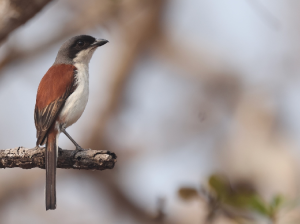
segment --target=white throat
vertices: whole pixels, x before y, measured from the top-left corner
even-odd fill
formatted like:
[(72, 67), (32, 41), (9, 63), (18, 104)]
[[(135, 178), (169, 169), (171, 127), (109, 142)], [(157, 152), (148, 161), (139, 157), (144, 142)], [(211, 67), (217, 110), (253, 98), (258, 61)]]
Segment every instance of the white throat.
[(73, 60), (75, 66), (76, 66), (75, 64), (84, 64), (88, 66), (89, 63), (94, 52), (95, 52), (96, 48), (89, 48), (84, 50), (83, 50), (79, 52)]

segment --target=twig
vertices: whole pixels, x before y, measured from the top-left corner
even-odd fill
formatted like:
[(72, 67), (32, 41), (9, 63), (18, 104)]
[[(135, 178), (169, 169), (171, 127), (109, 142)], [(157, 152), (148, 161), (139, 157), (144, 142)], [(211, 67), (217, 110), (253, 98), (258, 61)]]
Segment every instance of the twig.
[(31, 0), (27, 1), (19, 0), (4, 0), (0, 2), (0, 42), (2, 42), (11, 32), (17, 28), (22, 25), (38, 13), (44, 6), (48, 4), (51, 0)]
[[(116, 157), (115, 153), (110, 152), (106, 151), (93, 150), (89, 149), (75, 153), (73, 150), (61, 150), (60, 148), (57, 164), (57, 168), (72, 169), (99, 170), (112, 169), (116, 162)], [(37, 167), (44, 169), (45, 167), (45, 148), (35, 148), (29, 149), (22, 147), (11, 148), (13, 149), (0, 150), (0, 168), (8, 168), (19, 167), (25, 169), (29, 169)]]
[[(52, 35), (54, 36), (45, 42), (36, 45), (29, 49), (24, 49), (17, 47), (16, 43), (8, 47), (6, 54), (0, 62), (0, 76), (2, 75), (1, 71), (4, 67), (17, 60), (20, 60), (37, 55), (44, 51), (48, 48), (56, 43), (61, 41), (73, 35), (78, 34), (82, 34), (92, 27), (102, 25), (106, 23), (109, 19), (113, 13), (114, 5), (107, 1), (101, 0), (103, 1), (97, 1), (93, 3), (86, 3), (80, 7), (80, 11), (75, 14), (70, 20), (62, 21), (64, 29), (57, 33)], [(74, 7), (74, 1), (69, 0), (68, 5), (70, 8)]]

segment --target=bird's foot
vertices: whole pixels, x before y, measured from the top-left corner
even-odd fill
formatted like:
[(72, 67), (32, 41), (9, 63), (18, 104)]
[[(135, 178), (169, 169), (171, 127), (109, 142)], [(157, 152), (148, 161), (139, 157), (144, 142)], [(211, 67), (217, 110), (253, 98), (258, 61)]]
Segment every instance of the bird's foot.
[(84, 149), (78, 145), (77, 147), (76, 145), (76, 149), (73, 151), (72, 155), (74, 156), (79, 152), (86, 150)]
[(76, 147), (75, 151), (79, 152), (80, 151), (84, 151), (86, 149), (81, 148), (83, 147), (77, 146)]
[(35, 150), (39, 149), (39, 146), (34, 146), (36, 147), (31, 148)]

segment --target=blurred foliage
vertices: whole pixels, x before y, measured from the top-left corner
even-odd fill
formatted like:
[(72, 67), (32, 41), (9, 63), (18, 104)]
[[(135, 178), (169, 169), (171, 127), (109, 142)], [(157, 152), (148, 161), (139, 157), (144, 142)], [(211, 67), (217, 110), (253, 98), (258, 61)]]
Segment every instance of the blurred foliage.
[(178, 192), (181, 198), (185, 200), (188, 200), (198, 197), (199, 195), (197, 190), (193, 188), (190, 188), (186, 187), (188, 188), (183, 188), (179, 189), (179, 192)]
[(285, 201), (282, 195), (274, 195), (270, 202), (265, 201), (250, 182), (242, 181), (231, 183), (224, 175), (214, 174), (208, 178), (208, 186), (200, 191), (194, 188), (188, 187), (184, 187), (179, 189), (178, 193), (181, 199), (185, 200), (198, 199), (204, 199), (207, 204), (209, 210), (208, 213), (207, 222), (212, 221), (216, 215), (221, 213), (229, 218), (237, 221), (241, 219), (254, 220), (259, 217), (268, 219), (271, 223), (276, 223), (279, 211), (284, 207)]

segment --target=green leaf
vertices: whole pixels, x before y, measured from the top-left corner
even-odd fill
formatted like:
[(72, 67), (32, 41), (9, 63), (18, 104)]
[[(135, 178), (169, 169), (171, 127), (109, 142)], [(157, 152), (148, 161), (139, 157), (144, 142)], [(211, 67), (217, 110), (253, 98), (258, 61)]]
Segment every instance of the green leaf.
[(271, 202), (271, 207), (275, 208), (273, 209), (278, 209), (283, 203), (284, 199), (282, 195), (278, 195), (274, 196)]
[(209, 179), (209, 185), (215, 192), (219, 198), (223, 198), (226, 197), (226, 194), (227, 196), (230, 190), (229, 187), (229, 182), (223, 177), (219, 175), (211, 175)]
[(270, 208), (270, 213), (269, 211), (270, 218), (275, 217), (276, 215), (276, 214), (283, 203), (283, 197), (281, 195), (277, 195), (273, 197), (272, 201), (271, 201), (269, 206)]
[(255, 211), (265, 216), (270, 217), (270, 209), (262, 199), (260, 196), (256, 195), (256, 196), (251, 197), (251, 200), (249, 200), (249, 206)]

